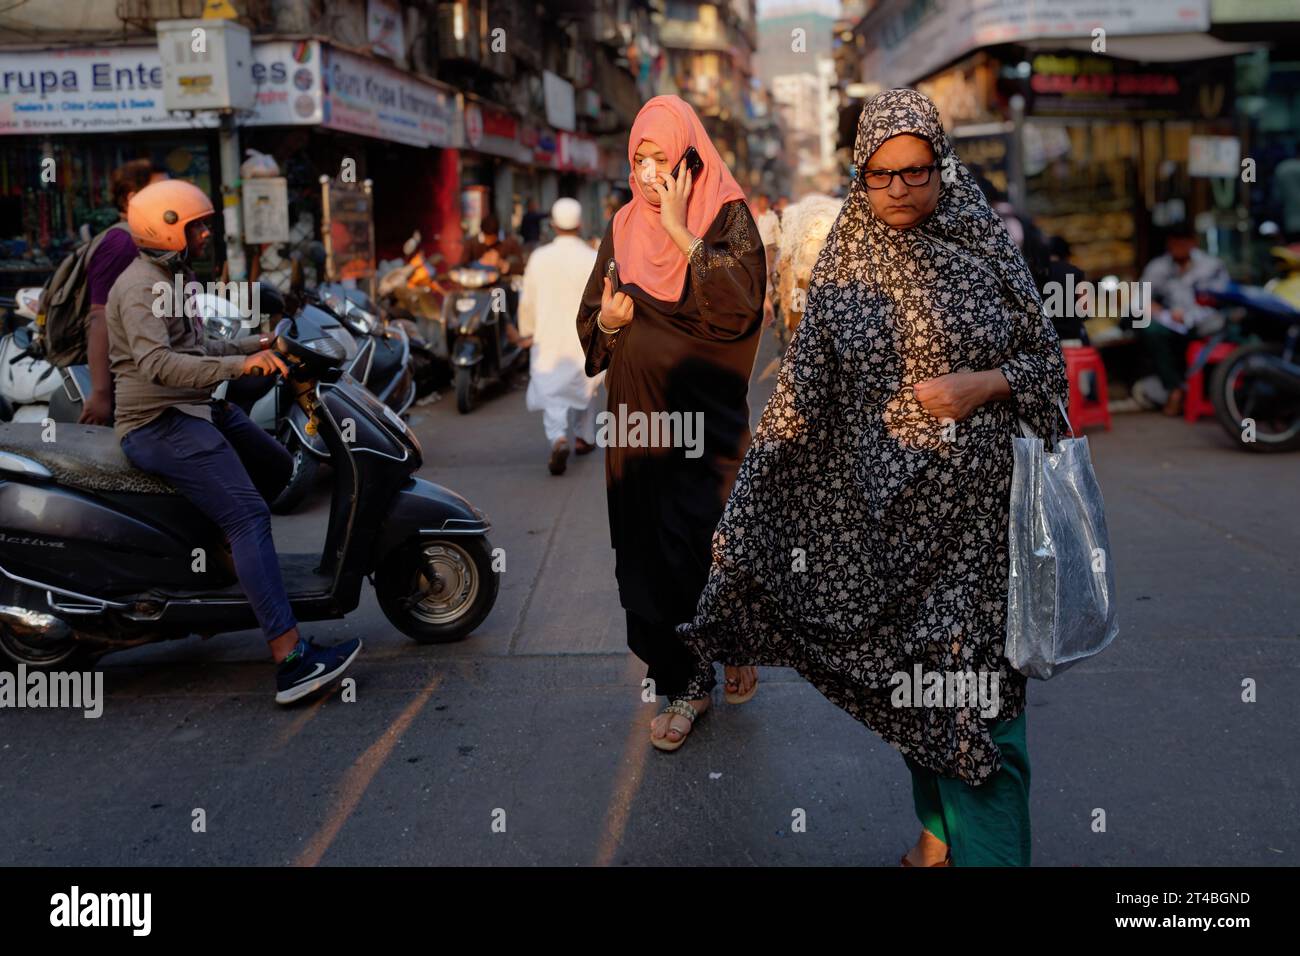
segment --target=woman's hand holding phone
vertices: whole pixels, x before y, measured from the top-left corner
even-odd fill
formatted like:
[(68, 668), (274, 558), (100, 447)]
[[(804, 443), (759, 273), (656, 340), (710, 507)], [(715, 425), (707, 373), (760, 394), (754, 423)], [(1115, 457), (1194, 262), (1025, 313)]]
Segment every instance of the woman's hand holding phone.
[(632, 298), (623, 292), (615, 292), (611, 280), (607, 274), (603, 281), (602, 303), (598, 318), (600, 325), (612, 330), (618, 330), (630, 323), (634, 316), (634, 307)]
[(690, 234), (686, 227), (686, 214), (688, 202), (691, 192), (693, 175), (688, 167), (675, 179), (670, 173), (662, 173), (662, 182), (654, 187), (660, 197), (660, 215), (663, 228), (685, 255), (695, 237)]

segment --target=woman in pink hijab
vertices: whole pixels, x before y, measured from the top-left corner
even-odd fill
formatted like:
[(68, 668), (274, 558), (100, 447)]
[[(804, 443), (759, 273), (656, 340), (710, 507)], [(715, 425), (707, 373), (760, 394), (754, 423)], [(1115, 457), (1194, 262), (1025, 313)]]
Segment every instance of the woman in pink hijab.
[[(629, 648), (646, 662), (655, 693), (669, 698), (671, 704), (651, 723), (651, 743), (660, 750), (677, 750), (711, 698), (681, 699), (704, 665), (679, 640), (674, 626), (692, 619), (711, 564), (710, 542), (750, 439), (747, 390), (759, 340), (767, 273), (764, 249), (741, 189), (690, 106), (677, 96), (658, 96), (645, 103), (632, 127), (628, 147), (632, 199), (615, 213), (605, 234), (576, 320), (591, 377), (607, 369), (608, 410), (600, 418), (596, 444), (605, 445), (609, 516), (621, 603), (626, 612)], [(728, 702), (744, 702), (756, 691), (753, 668), (726, 668)], [(701, 164), (693, 174), (684, 160), (692, 147)], [(706, 678), (693, 686), (714, 687), (711, 664)]]

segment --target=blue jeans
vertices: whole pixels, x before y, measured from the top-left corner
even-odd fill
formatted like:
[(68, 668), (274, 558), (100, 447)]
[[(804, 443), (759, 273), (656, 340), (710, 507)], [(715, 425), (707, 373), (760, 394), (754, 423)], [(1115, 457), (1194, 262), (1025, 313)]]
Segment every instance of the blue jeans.
[(222, 529), (230, 543), (237, 577), (268, 641), (296, 627), (272, 539), (270, 510), (266, 504), (282, 490), (292, 473), (292, 456), (273, 438), (252, 422), (242, 410), (226, 401), (213, 402), (211, 423), (173, 408), (122, 437), (122, 449), (133, 466), (163, 478)]

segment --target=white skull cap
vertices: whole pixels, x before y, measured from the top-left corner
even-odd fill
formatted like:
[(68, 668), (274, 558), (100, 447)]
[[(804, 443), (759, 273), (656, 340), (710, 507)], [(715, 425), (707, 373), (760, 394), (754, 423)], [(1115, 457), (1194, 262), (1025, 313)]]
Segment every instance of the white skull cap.
[(577, 230), (581, 223), (582, 209), (581, 205), (576, 199), (565, 197), (555, 201), (551, 208), (551, 218), (554, 228), (561, 230)]

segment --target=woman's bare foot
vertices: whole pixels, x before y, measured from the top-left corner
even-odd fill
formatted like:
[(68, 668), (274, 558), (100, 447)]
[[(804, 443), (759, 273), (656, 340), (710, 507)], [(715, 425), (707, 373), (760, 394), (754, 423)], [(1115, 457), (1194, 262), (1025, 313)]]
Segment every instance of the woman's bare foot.
[(906, 854), (906, 858), (913, 867), (929, 867), (943, 862), (948, 859), (949, 849), (947, 845), (928, 831), (923, 829), (917, 842)]
[[(652, 742), (656, 739), (662, 740), (666, 738), (669, 743), (676, 744), (683, 740), (690, 732), (692, 727), (692, 721), (681, 715), (664, 711), (654, 717), (651, 724), (651, 734)], [(689, 701), (698, 715), (703, 714), (711, 704), (711, 699), (707, 697)]]
[(727, 695), (735, 697), (747, 697), (757, 685), (757, 672), (754, 666), (736, 666), (724, 665), (725, 690)]

